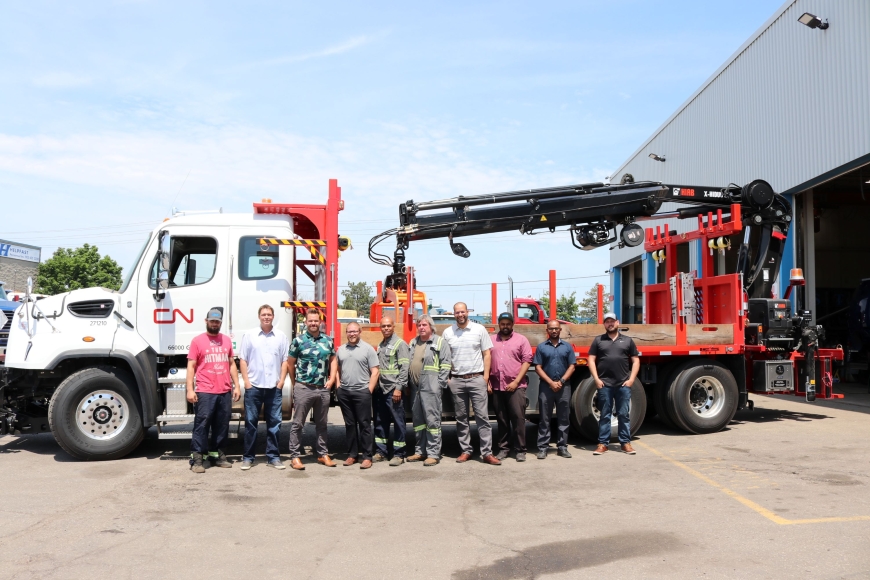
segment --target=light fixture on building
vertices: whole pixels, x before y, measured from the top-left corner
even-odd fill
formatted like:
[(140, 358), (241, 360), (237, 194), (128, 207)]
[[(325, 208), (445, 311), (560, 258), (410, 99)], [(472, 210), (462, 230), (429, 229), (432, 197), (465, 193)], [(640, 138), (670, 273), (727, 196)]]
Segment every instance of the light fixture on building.
[(666, 160), (664, 155), (659, 155), (655, 153), (649, 153), (649, 158), (653, 159), (653, 160), (661, 162), (665, 162)]
[(799, 17), (798, 21), (803, 24), (813, 29), (817, 28), (822, 30), (826, 30), (829, 26), (827, 19), (823, 22), (816, 16), (810, 13), (804, 13)]

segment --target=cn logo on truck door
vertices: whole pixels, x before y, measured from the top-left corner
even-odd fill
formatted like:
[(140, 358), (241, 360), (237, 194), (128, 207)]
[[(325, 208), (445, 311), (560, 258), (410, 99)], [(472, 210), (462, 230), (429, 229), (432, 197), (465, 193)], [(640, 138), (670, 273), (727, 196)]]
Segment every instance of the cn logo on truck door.
[(192, 307), (189, 311), (189, 315), (185, 315), (185, 313), (178, 309), (155, 308), (153, 312), (153, 322), (156, 324), (175, 324), (178, 318), (180, 318), (189, 324), (192, 324), (194, 320), (194, 310)]

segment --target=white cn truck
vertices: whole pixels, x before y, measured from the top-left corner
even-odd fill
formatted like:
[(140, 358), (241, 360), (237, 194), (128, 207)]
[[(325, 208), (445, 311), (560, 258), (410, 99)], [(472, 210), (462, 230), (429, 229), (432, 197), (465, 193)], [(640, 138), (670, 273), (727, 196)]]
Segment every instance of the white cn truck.
[[(77, 290), (38, 300), (27, 298), (13, 314), (5, 362), (0, 371), (0, 434), (51, 431), (62, 448), (76, 458), (88, 460), (113, 459), (129, 454), (142, 440), (147, 429), (156, 426), (160, 438), (190, 438), (193, 417), (185, 397), (186, 356), (192, 339), (204, 331), (207, 309), (217, 306), (224, 308), (223, 332), (231, 336), (237, 349), (244, 332), (258, 328), (258, 306), (269, 303), (275, 310), (275, 326), (292, 337), (297, 311), (312, 306), (322, 311), (327, 333), (335, 334), (339, 242), (338, 213), (344, 207), (336, 180), (330, 180), (326, 205), (303, 204), (255, 203), (251, 214), (204, 213), (193, 215), (176, 214), (149, 233), (118, 291), (99, 288)], [(314, 285), (313, 301), (298, 301), (296, 280)], [(291, 399), (289, 385), (285, 386), (285, 418), (289, 418)], [(243, 419), (241, 401), (233, 408), (235, 421)]]

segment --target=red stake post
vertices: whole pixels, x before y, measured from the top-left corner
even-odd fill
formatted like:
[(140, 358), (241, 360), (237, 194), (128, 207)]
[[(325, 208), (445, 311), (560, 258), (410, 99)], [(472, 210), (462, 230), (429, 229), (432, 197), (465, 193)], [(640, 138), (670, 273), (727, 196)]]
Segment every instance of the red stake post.
[(492, 293), (491, 316), (491, 324), (497, 324), (498, 322), (497, 318), (499, 314), (498, 310), (497, 289), (497, 283), (492, 283)]
[(556, 270), (549, 270), (549, 287), (550, 305), (549, 320), (557, 320), (557, 308), (556, 285)]
[(604, 286), (601, 284), (597, 284), (597, 299), (598, 313), (597, 311), (598, 319), (598, 323), (603, 325), (604, 307)]

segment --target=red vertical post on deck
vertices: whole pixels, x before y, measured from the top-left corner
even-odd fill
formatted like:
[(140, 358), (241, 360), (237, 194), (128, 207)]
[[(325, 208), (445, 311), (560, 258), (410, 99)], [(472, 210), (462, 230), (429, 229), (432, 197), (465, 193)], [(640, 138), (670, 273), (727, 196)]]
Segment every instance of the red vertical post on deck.
[(549, 320), (557, 320), (557, 307), (556, 284), (556, 270), (549, 270), (549, 287), (550, 305)]
[(597, 309), (598, 323), (603, 325), (604, 307), (604, 287), (600, 282), (597, 286)]
[(491, 324), (497, 324), (498, 311), (497, 288), (497, 283), (491, 283), (492, 291), (491, 298), (492, 296), (491, 313)]

